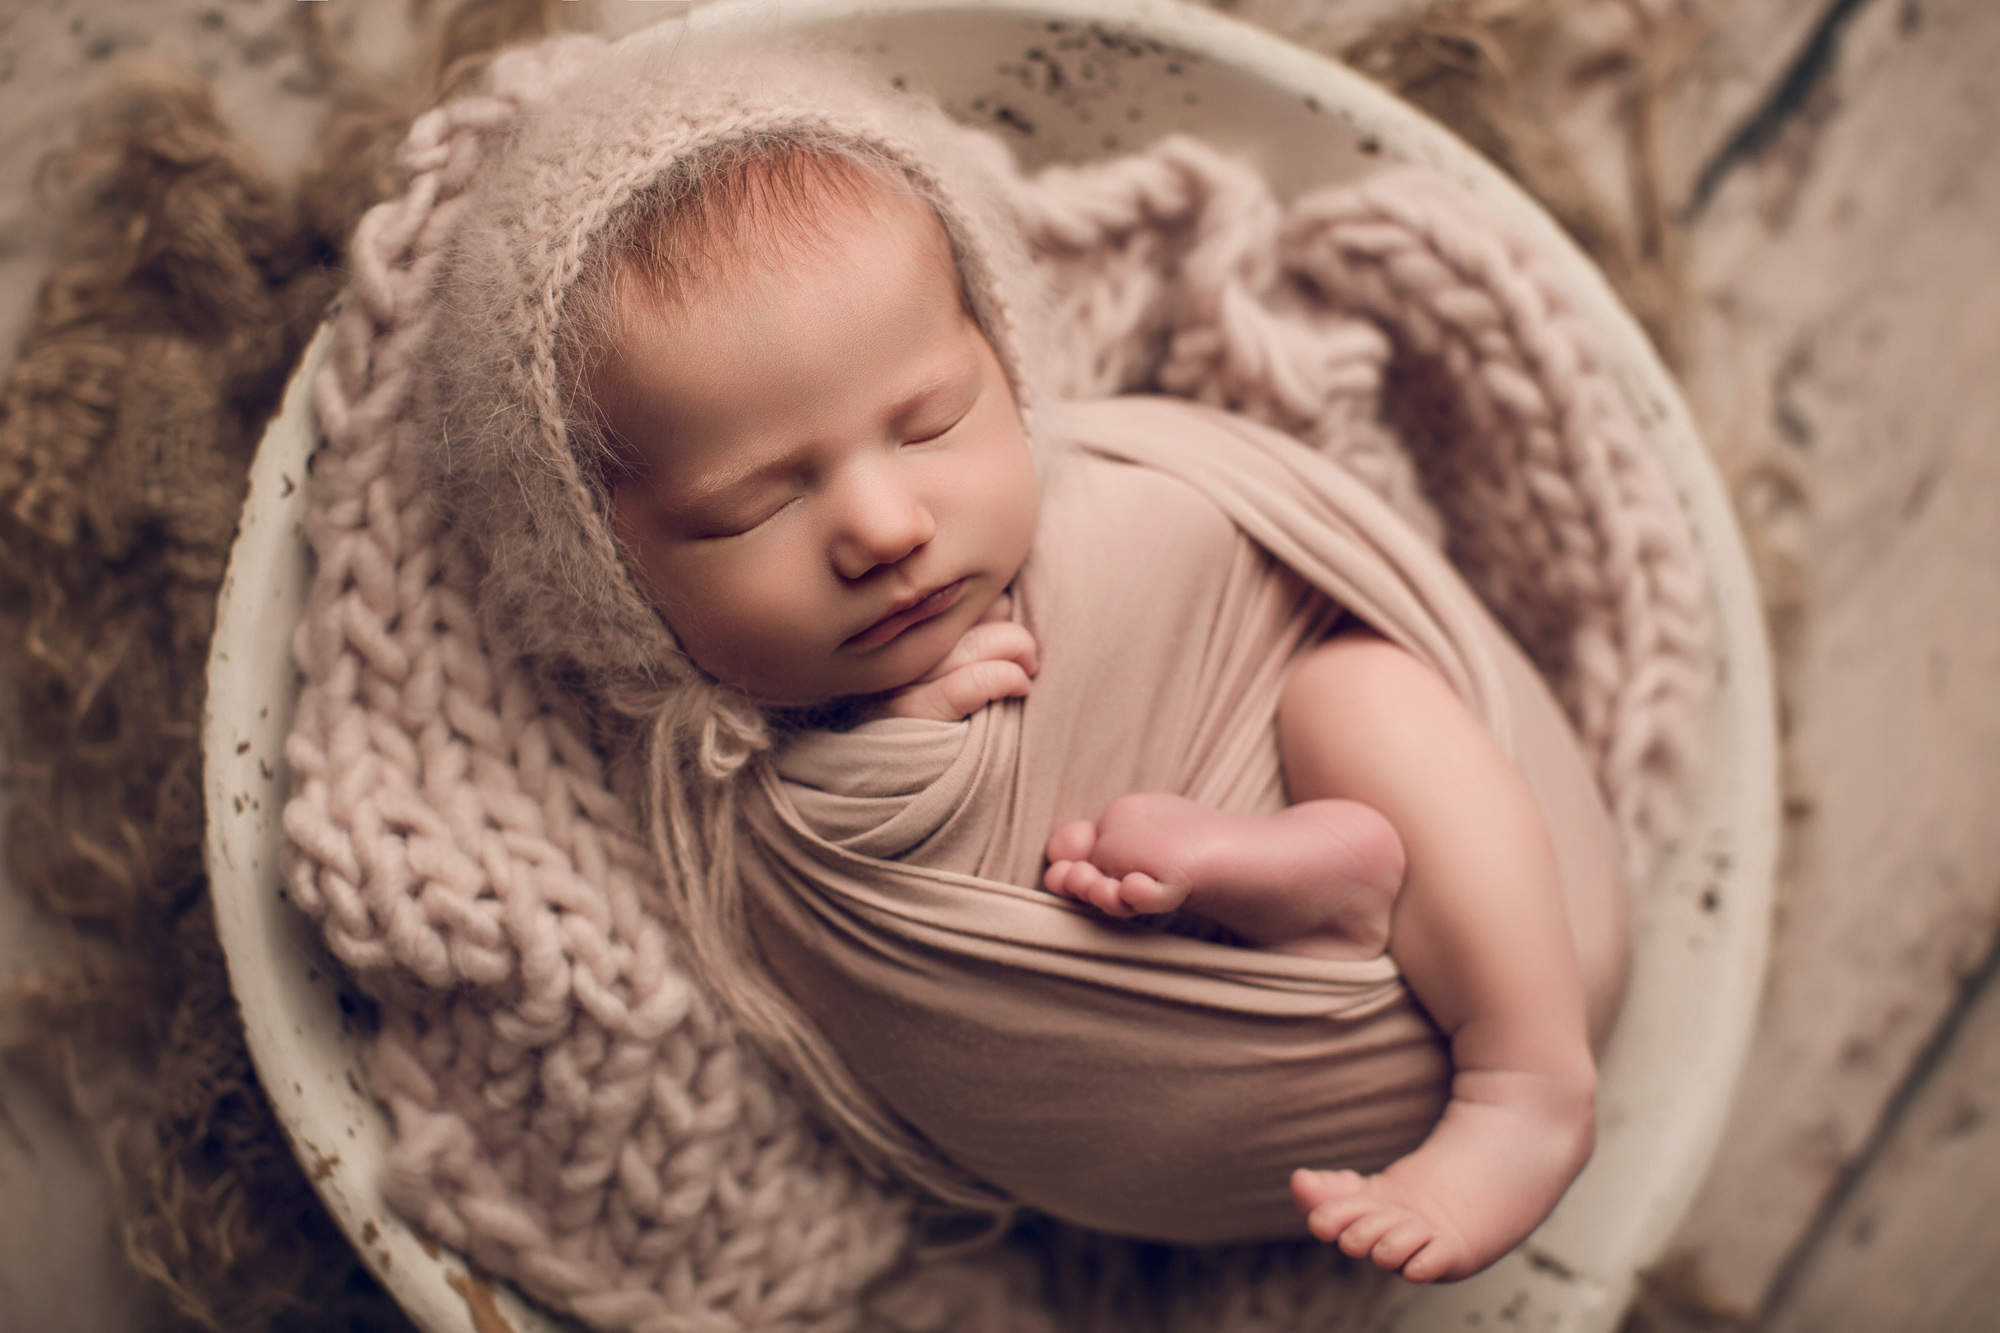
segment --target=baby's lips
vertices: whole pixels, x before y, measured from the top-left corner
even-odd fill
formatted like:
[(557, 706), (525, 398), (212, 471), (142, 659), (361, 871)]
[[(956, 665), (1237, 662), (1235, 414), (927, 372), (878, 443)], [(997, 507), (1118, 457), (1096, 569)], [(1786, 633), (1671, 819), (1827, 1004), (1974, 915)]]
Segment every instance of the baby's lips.
[(964, 595), (968, 581), (962, 578), (934, 590), (914, 603), (886, 615), (866, 629), (847, 640), (842, 647), (863, 651), (871, 650), (893, 640), (912, 627), (944, 614)]

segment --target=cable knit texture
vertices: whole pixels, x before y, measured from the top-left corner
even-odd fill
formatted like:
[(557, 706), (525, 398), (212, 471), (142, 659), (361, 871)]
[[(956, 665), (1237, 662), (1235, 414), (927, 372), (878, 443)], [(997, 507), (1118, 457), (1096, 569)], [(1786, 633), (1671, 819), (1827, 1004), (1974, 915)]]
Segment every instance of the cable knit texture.
[[(567, 37), (497, 59), (481, 92), (422, 117), (402, 150), (409, 186), (358, 227), (334, 345), (313, 390), (322, 429), (306, 530), (318, 567), (294, 650), (304, 681), (290, 740), (289, 879), (293, 896), (383, 1008), (368, 1075), (396, 1126), (387, 1196), (422, 1229), (538, 1298), (601, 1329), (847, 1328), (866, 1316), (904, 1330), (1049, 1327), (1043, 1297), (1003, 1251), (923, 1264), (907, 1260), (912, 1198), (826, 1131), (801, 1099), (706, 985), (672, 909), (678, 884), (728, 871), (735, 776), (771, 739), (763, 717), (688, 663), (620, 563), (599, 491), (564, 428), (555, 347), (565, 296), (619, 206), (691, 151), (736, 135), (784, 134), (860, 143), (906, 169), (943, 216), (973, 308), (1025, 403), (1155, 388), (1246, 413), (1330, 453), (1438, 541), (1555, 686), (1598, 770), (1637, 884), (1672, 824), (1707, 675), (1706, 583), (1683, 517), (1585, 328), (1540, 263), (1439, 179), (1399, 170), (1280, 206), (1255, 174), (1184, 138), (1120, 160), (1019, 177), (995, 141), (821, 71), (775, 79), (732, 56)], [(1339, 1255), (1305, 1248), (1177, 1261), (1148, 1276), (1170, 1313), (1138, 1326), (1244, 1330), (1339, 1326)]]

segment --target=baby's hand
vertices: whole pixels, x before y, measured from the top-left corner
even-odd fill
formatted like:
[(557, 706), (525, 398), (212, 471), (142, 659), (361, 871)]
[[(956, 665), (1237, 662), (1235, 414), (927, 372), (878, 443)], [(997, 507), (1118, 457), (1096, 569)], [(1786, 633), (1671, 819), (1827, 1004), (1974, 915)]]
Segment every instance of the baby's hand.
[(1028, 629), (1005, 618), (1010, 612), (1010, 599), (1002, 596), (983, 618), (965, 633), (944, 660), (916, 682), (890, 694), (873, 716), (959, 721), (998, 699), (1026, 696), (1037, 667), (1037, 644)]

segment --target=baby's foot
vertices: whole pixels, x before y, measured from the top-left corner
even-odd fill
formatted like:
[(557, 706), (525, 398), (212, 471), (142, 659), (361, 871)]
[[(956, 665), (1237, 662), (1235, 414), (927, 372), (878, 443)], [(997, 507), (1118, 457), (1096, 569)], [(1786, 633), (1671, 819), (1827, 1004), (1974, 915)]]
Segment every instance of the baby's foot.
[(1310, 800), (1270, 816), (1228, 814), (1170, 794), (1126, 796), (1110, 804), (1096, 822), (1080, 821), (1063, 826), (1048, 840), (1045, 888), (1119, 917), (1187, 909), (1220, 923), (1253, 944), (1319, 956), (1363, 959), (1381, 954), (1389, 938), (1390, 913), (1405, 870), (1401, 840), (1387, 821), (1370, 808), (1351, 801)]
[[(1546, 1217), (1588, 1158), (1593, 1132), (1590, 1094), (1502, 1084), (1500, 1101), (1471, 1102), (1454, 1098), (1433, 1134), (1416, 1150), (1372, 1177), (1352, 1171), (1296, 1170), (1291, 1181), (1293, 1198), (1315, 1236), (1417, 1283), (1458, 1280), (1481, 1271), (1517, 1245)], [(1498, 1075), (1499, 1079), (1532, 1079), (1526, 1075)]]

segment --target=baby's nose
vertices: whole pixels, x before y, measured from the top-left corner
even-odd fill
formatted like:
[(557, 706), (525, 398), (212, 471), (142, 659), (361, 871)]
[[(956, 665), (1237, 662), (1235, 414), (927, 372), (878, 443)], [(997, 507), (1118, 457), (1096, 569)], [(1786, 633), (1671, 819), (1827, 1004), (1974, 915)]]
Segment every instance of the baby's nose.
[(936, 534), (936, 523), (920, 496), (896, 479), (876, 471), (852, 479), (843, 502), (843, 521), (834, 543), (833, 558), (837, 571), (847, 579), (858, 579), (879, 566), (895, 564), (931, 540)]

